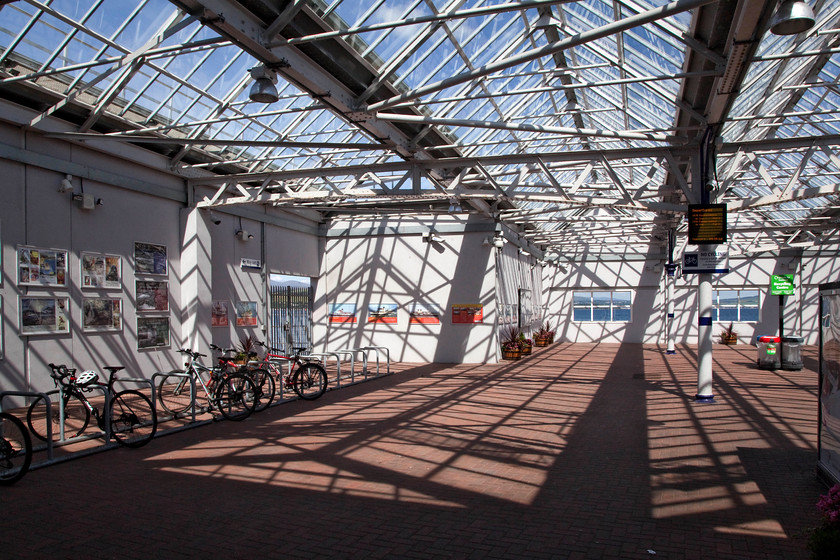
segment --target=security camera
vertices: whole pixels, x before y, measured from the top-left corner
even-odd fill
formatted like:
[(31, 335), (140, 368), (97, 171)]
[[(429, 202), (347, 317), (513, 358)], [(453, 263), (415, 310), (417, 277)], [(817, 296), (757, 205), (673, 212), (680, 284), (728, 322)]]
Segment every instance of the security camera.
[(215, 212), (211, 211), (208, 214), (208, 216), (211, 221), (214, 225), (218, 225), (220, 224), (222, 220), (221, 219)]
[(504, 238), (500, 237), (496, 237), (493, 241), (494, 246), (498, 249), (502, 249), (504, 247), (505, 243), (505, 242)]

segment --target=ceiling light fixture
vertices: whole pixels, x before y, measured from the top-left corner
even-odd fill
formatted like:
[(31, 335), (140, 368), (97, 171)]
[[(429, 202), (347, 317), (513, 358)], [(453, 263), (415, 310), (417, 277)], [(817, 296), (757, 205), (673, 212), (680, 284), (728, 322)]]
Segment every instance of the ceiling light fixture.
[(254, 102), (261, 103), (273, 103), (279, 101), (279, 95), (275, 86), (277, 82), (277, 75), (275, 71), (269, 69), (263, 65), (259, 65), (248, 70), (250, 74), (255, 81), (250, 90), (249, 95), (249, 99)]
[(770, 25), (770, 29), (773, 34), (780, 35), (794, 35), (811, 29), (815, 24), (815, 18), (814, 13), (810, 5), (801, 0), (782, 0), (781, 4), (772, 18)]

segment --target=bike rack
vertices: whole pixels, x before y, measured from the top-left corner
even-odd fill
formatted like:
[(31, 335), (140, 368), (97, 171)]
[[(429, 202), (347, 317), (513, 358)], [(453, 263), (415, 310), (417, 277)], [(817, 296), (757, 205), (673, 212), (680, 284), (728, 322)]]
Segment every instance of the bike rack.
[[(158, 372), (153, 374), (151, 382), (153, 399), (155, 398), (155, 390), (154, 388), (157, 384), (155, 379), (166, 376), (174, 376), (187, 378), (191, 386), (191, 391), (192, 399), (190, 404), (191, 414), (191, 422), (196, 422), (196, 385), (195, 380), (191, 375), (184, 372), (174, 371), (170, 372)], [(157, 412), (157, 402), (155, 399), (153, 406)], [(178, 417), (178, 414), (172, 416), (172, 418)]]
[[(2, 401), (7, 397), (18, 396), (35, 398), (40, 397), (44, 399), (46, 404), (46, 408), (47, 418), (51, 417), (52, 413), (52, 405), (51, 400), (45, 393), (39, 392), (13, 391), (4, 391), (0, 393), (0, 412), (3, 411)], [(51, 461), (53, 457), (52, 426), (52, 422), (46, 422), (47, 440), (46, 444), (47, 454), (47, 461)], [(63, 431), (63, 410), (61, 410), (61, 426)], [(33, 450), (34, 453), (34, 445)]]
[(322, 360), (326, 366), (329, 357), (335, 358), (336, 362), (337, 376), (336, 383), (336, 387), (341, 387), (341, 354), (350, 354), (351, 358), (351, 378), (353, 374), (354, 360), (353, 352), (338, 350), (340, 351), (329, 351), (321, 353), (312, 353), (301, 357), (304, 358), (313, 358)]
[(386, 373), (390, 375), (390, 353), (388, 347), (378, 346), (368, 346), (362, 348), (365, 350), (373, 350), (376, 354), (376, 361), (377, 367), (376, 371), (378, 376), (380, 373), (380, 351), (384, 351), (386, 358)]
[(151, 397), (152, 404), (156, 414), (157, 412), (157, 407), (156, 392), (155, 385), (152, 380), (145, 378), (115, 378), (114, 380), (115, 382), (134, 383), (138, 385), (148, 385), (150, 389)]

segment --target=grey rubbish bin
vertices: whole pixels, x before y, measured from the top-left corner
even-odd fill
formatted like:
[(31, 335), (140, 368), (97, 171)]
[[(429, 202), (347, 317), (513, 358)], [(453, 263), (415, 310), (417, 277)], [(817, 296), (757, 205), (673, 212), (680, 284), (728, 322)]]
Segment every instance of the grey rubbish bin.
[(776, 336), (758, 336), (756, 344), (758, 353), (757, 360), (758, 367), (761, 369), (774, 370), (780, 368), (780, 360), (778, 352), (778, 348), (781, 338)]
[(796, 336), (782, 336), (781, 341), (782, 348), (781, 355), (781, 368), (784, 370), (800, 370), (804, 367), (801, 356), (801, 348), (804, 342), (804, 338)]

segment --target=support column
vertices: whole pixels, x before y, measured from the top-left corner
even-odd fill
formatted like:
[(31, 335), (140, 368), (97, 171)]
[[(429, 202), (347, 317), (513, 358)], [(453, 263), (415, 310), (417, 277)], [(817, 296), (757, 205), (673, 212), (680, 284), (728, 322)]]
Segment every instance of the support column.
[[(703, 273), (698, 275), (699, 279), (698, 296), (698, 376), (697, 393), (694, 400), (701, 402), (710, 402), (714, 400), (713, 389), (713, 363), (712, 346), (713, 342), (712, 323), (712, 274)], [(701, 250), (707, 250), (704, 246)]]
[(675, 314), (674, 295), (675, 273), (676, 265), (668, 264), (666, 267), (666, 303), (667, 307), (666, 328), (666, 341), (667, 343), (666, 354), (675, 354), (675, 331), (674, 324)]
[(180, 265), (180, 282), (181, 332), (184, 339), (173, 343), (177, 347), (184, 346), (194, 349), (207, 349), (212, 339), (210, 330), (212, 298), (212, 247), (211, 238), (204, 213), (195, 208), (186, 208), (181, 212), (182, 242)]

